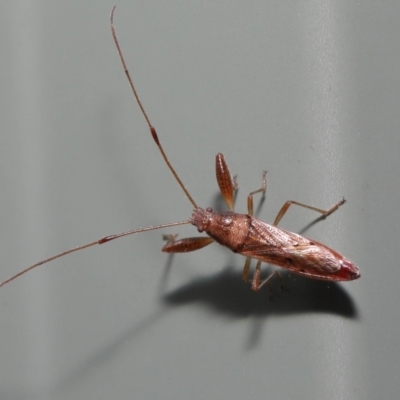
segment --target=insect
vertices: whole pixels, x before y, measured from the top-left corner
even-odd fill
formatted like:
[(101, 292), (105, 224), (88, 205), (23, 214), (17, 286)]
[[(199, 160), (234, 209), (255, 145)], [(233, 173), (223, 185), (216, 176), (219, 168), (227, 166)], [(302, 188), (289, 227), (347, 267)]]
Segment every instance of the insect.
[(261, 275), (261, 262), (272, 264), (310, 278), (332, 281), (347, 281), (359, 278), (360, 274), (358, 267), (336, 251), (323, 244), (277, 227), (278, 224), (291, 205), (296, 205), (316, 211), (326, 217), (340, 207), (346, 200), (341, 200), (328, 209), (324, 210), (294, 201), (287, 201), (280, 210), (272, 225), (257, 219), (253, 216), (253, 196), (258, 193), (265, 193), (266, 187), (266, 172), (264, 172), (261, 187), (248, 195), (247, 202), (248, 214), (241, 214), (234, 212), (234, 195), (237, 188), (236, 179), (231, 177), (225, 158), (221, 153), (216, 155), (216, 177), (221, 194), (228, 206), (230, 211), (214, 211), (210, 208), (203, 209), (197, 205), (183, 183), (168, 159), (138, 95), (125, 62), (116, 33), (114, 22), (115, 5), (111, 11), (110, 24), (113, 39), (126, 76), (135, 98), (150, 130), (151, 136), (158, 147), (165, 162), (194, 209), (190, 219), (183, 221), (147, 227), (107, 236), (95, 241), (73, 248), (41, 261), (19, 272), (0, 283), (0, 287), (33, 269), (41, 265), (74, 252), (99, 244), (103, 244), (122, 237), (147, 231), (187, 224), (193, 224), (199, 232), (205, 232), (208, 236), (185, 238), (175, 241), (175, 235), (167, 235), (168, 240), (162, 251), (169, 253), (191, 252), (202, 248), (214, 242), (221, 244), (236, 253), (243, 254), (246, 258), (242, 276), (245, 282), (249, 281), (249, 275), (252, 258), (257, 260), (251, 284), (252, 289), (256, 291), (267, 283), (276, 272), (262, 280)]

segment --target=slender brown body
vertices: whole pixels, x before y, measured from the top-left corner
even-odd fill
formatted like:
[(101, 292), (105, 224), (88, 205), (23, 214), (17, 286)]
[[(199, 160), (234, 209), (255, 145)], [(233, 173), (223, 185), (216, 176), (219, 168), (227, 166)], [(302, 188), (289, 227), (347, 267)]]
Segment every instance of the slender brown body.
[(200, 232), (205, 232), (218, 243), (229, 248), (234, 252), (268, 263), (279, 266), (305, 276), (319, 279), (341, 281), (353, 280), (360, 276), (358, 268), (350, 261), (335, 251), (320, 243), (261, 221), (247, 214), (239, 214), (232, 212), (214, 212), (211, 208), (205, 209), (197, 208), (192, 215), (192, 224), (196, 226)]

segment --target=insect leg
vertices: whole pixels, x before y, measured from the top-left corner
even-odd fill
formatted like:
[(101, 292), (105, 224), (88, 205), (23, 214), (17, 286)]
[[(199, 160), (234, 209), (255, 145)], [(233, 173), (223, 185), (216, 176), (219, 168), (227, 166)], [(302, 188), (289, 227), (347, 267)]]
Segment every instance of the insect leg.
[(263, 174), (263, 180), (261, 188), (258, 189), (249, 193), (247, 200), (248, 212), (249, 216), (253, 216), (253, 195), (257, 193), (263, 193), (263, 197), (264, 196), (266, 189), (266, 171), (264, 171)]
[(268, 281), (274, 276), (276, 275), (279, 278), (280, 282), (280, 287), (282, 291), (283, 289), (283, 279), (281, 275), (278, 270), (275, 270), (273, 273), (268, 276), (265, 280), (261, 282), (258, 288), (259, 290), (266, 283), (271, 291), (272, 289)]
[(317, 212), (322, 214), (325, 217), (329, 215), (339, 208), (341, 205), (345, 203), (345, 199), (343, 197), (343, 199), (333, 205), (333, 206), (326, 210), (321, 209), (291, 200), (286, 202), (282, 207), (277, 215), (273, 224), (273, 226), (277, 226), (280, 221), (287, 211), (288, 209), (292, 204), (300, 206)]
[(237, 189), (238, 185), (237, 183), (236, 176), (232, 179), (231, 175), (224, 157), (220, 152), (216, 156), (216, 175), (217, 181), (221, 194), (228, 206), (232, 212), (234, 208), (234, 194)]
[[(264, 197), (264, 195), (266, 190), (266, 171), (264, 171), (263, 174), (263, 180), (261, 188), (258, 189), (249, 193), (247, 200), (248, 212), (249, 216), (253, 216), (253, 196), (254, 194), (262, 192)], [(250, 268), (251, 262), (251, 257), (247, 257), (245, 263), (242, 274), (242, 278), (246, 283), (248, 280), (248, 276)], [(234, 181), (237, 187), (236, 177), (235, 176)]]
[(175, 240), (178, 235), (179, 234), (164, 234), (162, 239), (166, 241), (166, 245), (170, 244), (175, 243), (176, 240)]
[(258, 291), (260, 287), (260, 283), (261, 265), (261, 261), (259, 260), (258, 259), (252, 281), (252, 290), (257, 291)]
[(181, 253), (195, 251), (200, 249), (214, 242), (213, 238), (206, 236), (202, 237), (198, 237), (184, 238), (180, 240), (176, 241), (175, 240), (176, 235), (167, 235), (166, 238), (167, 242), (162, 249), (163, 252), (172, 253)]
[(261, 261), (258, 261), (256, 267), (252, 282), (252, 290), (257, 291), (261, 289), (266, 284), (270, 292), (270, 297), (271, 299), (273, 295), (273, 291), (272, 287), (269, 282), (276, 274), (280, 280), (281, 284), (281, 290), (283, 286), (283, 280), (279, 272), (275, 271), (267, 277), (267, 278), (260, 282), (261, 268)]
[(248, 278), (251, 262), (251, 257), (246, 257), (246, 259), (242, 274), (242, 279), (246, 282), (248, 282)]

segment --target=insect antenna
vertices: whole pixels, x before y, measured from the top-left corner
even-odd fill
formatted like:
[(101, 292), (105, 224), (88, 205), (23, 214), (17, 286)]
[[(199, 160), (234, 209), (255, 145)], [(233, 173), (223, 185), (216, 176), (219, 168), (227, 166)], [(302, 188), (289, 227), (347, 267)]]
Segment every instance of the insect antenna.
[(130, 235), (153, 230), (175, 226), (187, 224), (191, 223), (191, 220), (176, 222), (142, 228), (137, 229), (116, 234), (106, 236), (102, 238), (92, 242), (72, 248), (70, 249), (36, 263), (24, 269), (8, 278), (0, 283), (0, 288), (10, 282), (22, 275), (39, 266), (74, 252), (76, 252), (99, 244), (100, 245), (119, 238)]
[(189, 200), (196, 210), (198, 207), (197, 205), (174, 169), (165, 153), (163, 148), (159, 140), (155, 129), (152, 125), (148, 116), (142, 104), (135, 87), (126, 64), (124, 58), (117, 36), (114, 24), (114, 14), (116, 7), (115, 5), (112, 9), (110, 17), (110, 23), (112, 35), (126, 76), (132, 91), (142, 113), (149, 127), (152, 136), (162, 155), (162, 156), (171, 172)]
[[(191, 223), (191, 220), (186, 220), (184, 221), (176, 222), (142, 228), (103, 237), (95, 241), (75, 247), (43, 260), (32, 265), (13, 275), (0, 283), (0, 287), (1, 287), (33, 269), (37, 267), (67, 255), (96, 245), (100, 245), (119, 238), (130, 235), (158, 229), (182, 225)], [(112, 35), (121, 61), (130, 86), (141, 111), (149, 127), (152, 137), (159, 149), (164, 160), (181, 188), (196, 210), (198, 207), (168, 159), (160, 142), (155, 129), (152, 125), (148, 116), (141, 102), (134, 85), (124, 59), (116, 33), (113, 21), (114, 13), (116, 7), (114, 6), (111, 12), (110, 20)]]

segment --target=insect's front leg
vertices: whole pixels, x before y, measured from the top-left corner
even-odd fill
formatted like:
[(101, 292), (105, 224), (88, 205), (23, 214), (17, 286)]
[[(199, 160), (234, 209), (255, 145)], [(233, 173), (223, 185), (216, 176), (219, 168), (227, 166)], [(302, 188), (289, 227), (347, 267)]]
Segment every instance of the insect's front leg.
[(333, 205), (333, 206), (326, 210), (321, 209), (291, 200), (286, 202), (282, 207), (277, 215), (273, 224), (275, 226), (277, 226), (280, 221), (287, 211), (292, 204), (300, 206), (308, 209), (313, 210), (321, 214), (325, 217), (329, 215), (339, 208), (341, 205), (345, 203), (345, 199), (343, 198), (338, 202)]
[(216, 175), (217, 181), (221, 194), (228, 206), (232, 212), (234, 208), (235, 192), (238, 188), (237, 178), (236, 176), (232, 178), (228, 167), (224, 157), (222, 153), (218, 153), (216, 156)]
[(206, 236), (202, 237), (198, 237), (186, 238), (176, 241), (175, 242), (176, 235), (164, 235), (164, 239), (168, 241), (162, 249), (163, 252), (172, 253), (180, 253), (189, 252), (193, 251), (198, 250), (214, 242), (214, 239)]

